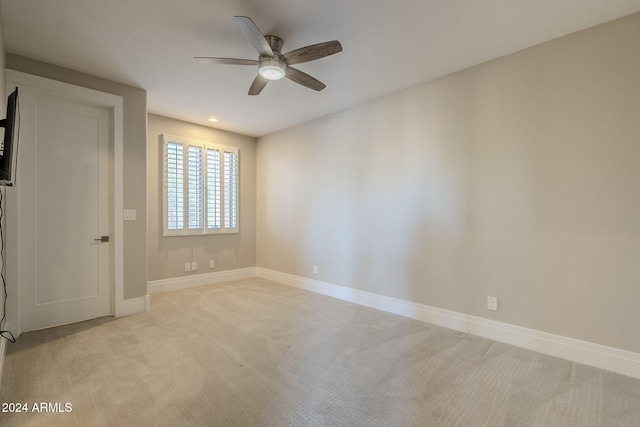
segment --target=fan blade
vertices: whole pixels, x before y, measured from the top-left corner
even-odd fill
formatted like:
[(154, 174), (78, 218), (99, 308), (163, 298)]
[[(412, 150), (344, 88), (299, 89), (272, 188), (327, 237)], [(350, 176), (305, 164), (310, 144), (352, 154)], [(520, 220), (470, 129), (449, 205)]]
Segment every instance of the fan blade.
[(325, 42), (312, 45), (301, 48), (288, 52), (281, 57), (287, 65), (291, 65), (306, 62), (328, 56), (342, 51), (342, 45), (336, 40), (333, 41)]
[(260, 55), (265, 56), (273, 57), (274, 54), (269, 44), (264, 36), (255, 23), (249, 17), (243, 16), (234, 16), (235, 20), (240, 26), (245, 35), (249, 40)]
[(323, 90), (326, 86), (326, 85), (313, 77), (299, 70), (287, 66), (285, 73), (286, 77), (293, 81), (306, 87), (310, 88), (314, 90), (319, 91)]
[(239, 65), (259, 65), (259, 60), (241, 59), (231, 58), (209, 57), (193, 57), (197, 62), (208, 63), (222, 64)]
[(251, 95), (258, 95), (264, 88), (267, 84), (269, 80), (264, 78), (259, 73), (254, 80), (249, 90), (248, 94)]

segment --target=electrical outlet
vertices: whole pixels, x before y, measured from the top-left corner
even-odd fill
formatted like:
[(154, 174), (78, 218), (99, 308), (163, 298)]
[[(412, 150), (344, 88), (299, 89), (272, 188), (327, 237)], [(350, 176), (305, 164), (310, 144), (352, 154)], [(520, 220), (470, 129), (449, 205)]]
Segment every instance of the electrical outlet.
[(191, 271), (197, 271), (197, 262), (193, 261), (192, 263), (191, 261)]
[(215, 260), (209, 260), (209, 268), (211, 269), (215, 268)]
[(188, 263), (185, 263), (184, 267), (184, 271), (186, 272), (190, 272), (191, 270), (191, 263), (187, 262)]
[(313, 265), (313, 274), (317, 274), (318, 273), (318, 269), (317, 265)]
[(497, 297), (489, 296), (487, 298), (487, 309), (490, 310), (494, 311), (498, 311), (498, 301)]

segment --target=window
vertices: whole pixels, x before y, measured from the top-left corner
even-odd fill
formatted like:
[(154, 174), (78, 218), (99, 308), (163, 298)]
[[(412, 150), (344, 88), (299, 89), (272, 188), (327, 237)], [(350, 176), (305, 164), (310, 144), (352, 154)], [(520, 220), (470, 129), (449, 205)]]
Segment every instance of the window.
[(162, 138), (164, 172), (163, 176), (164, 192), (163, 198), (164, 212), (164, 236), (215, 234), (239, 232), (238, 219), (239, 167), (239, 150), (234, 147), (222, 146), (206, 142), (171, 136), (164, 134)]

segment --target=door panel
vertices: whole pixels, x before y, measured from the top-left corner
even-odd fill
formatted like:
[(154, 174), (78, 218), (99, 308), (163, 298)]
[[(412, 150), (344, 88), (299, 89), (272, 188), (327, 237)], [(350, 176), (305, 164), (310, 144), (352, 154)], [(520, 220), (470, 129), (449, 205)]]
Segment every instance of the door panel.
[(21, 94), (21, 108), (22, 112), (19, 197), (21, 254), (20, 261), (22, 327), (27, 331), (109, 315), (111, 311), (110, 243), (94, 241), (104, 235), (110, 235), (109, 212), (109, 149), (111, 116), (109, 110), (56, 96), (23, 90)]

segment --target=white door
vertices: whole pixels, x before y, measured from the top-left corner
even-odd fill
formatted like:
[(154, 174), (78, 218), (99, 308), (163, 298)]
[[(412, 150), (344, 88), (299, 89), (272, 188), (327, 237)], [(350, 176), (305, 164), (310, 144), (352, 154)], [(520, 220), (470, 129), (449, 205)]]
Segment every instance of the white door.
[(111, 115), (109, 110), (50, 94), (41, 93), (23, 88), (20, 92), (21, 125), (17, 187), (18, 192), (20, 301), (22, 332), (80, 321), (112, 314), (111, 242), (107, 242), (113, 228), (110, 222), (110, 161)]

